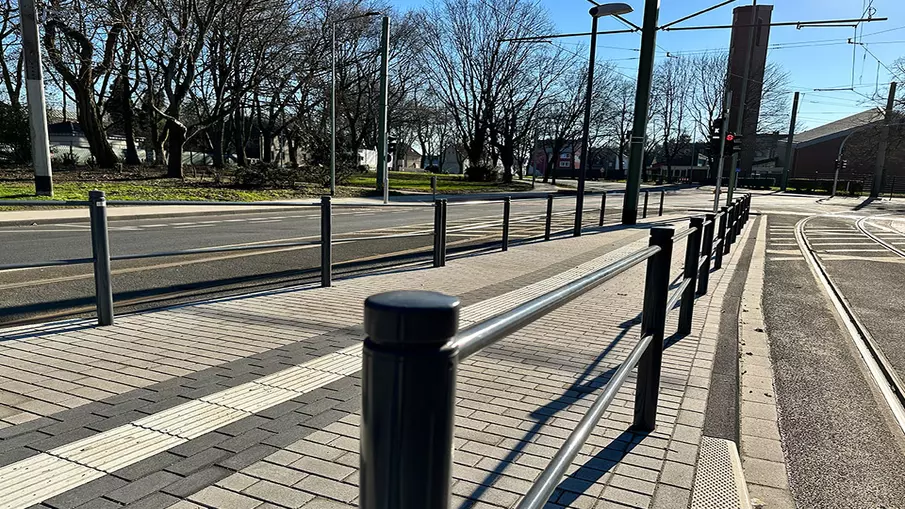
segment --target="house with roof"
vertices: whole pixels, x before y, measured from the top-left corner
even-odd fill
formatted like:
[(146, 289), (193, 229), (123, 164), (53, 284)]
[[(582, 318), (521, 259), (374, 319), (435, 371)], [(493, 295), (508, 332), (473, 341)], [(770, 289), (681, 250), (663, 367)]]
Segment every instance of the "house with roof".
[[(792, 163), (790, 169), (790, 178), (830, 179), (834, 177), (836, 161), (840, 157), (847, 162), (845, 169), (840, 170), (839, 179), (844, 180), (861, 180), (868, 182), (872, 180), (879, 146), (879, 135), (885, 123), (883, 111), (879, 108), (873, 108), (794, 135)], [(905, 131), (900, 121), (895, 121), (891, 127), (890, 141), (887, 154), (886, 171), (887, 178), (895, 176), (905, 179)], [(782, 140), (778, 145), (778, 154), (785, 154), (786, 141)], [(894, 117), (901, 118), (901, 114)]]

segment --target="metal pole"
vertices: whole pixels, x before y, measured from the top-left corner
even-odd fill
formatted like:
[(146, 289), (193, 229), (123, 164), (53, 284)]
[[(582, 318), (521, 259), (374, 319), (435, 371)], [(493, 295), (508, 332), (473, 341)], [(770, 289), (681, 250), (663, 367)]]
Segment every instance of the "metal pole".
[(790, 173), (792, 166), (794, 137), (799, 103), (799, 92), (794, 93), (792, 112), (785, 156), (785, 161), (782, 178), (781, 189), (782, 192), (786, 192)]
[(460, 299), (433, 292), (401, 291), (373, 295), (365, 301), (364, 327), (367, 334), (362, 351), (362, 397), (360, 454), (361, 476), (359, 495), (361, 509), (416, 509), (449, 507), (450, 499), (458, 349), (449, 342), (457, 334)]
[(29, 117), (32, 157), (35, 173), (35, 194), (39, 196), (53, 196), (52, 170), (47, 127), (47, 119), (44, 87), (36, 9), (34, 0), (19, 0), (21, 23), (22, 50)]
[(649, 191), (645, 191), (644, 193), (643, 212), (642, 216), (643, 218), (647, 218), (648, 207), (649, 201)]
[(721, 134), (720, 147), (718, 157), (718, 164), (714, 197), (713, 213), (716, 214), (719, 207), (725, 161), (724, 153), (725, 151), (725, 136), (728, 130), (729, 116), (729, 109), (731, 108), (732, 92), (728, 90), (724, 99), (723, 114), (723, 123), (721, 127)]
[(744, 222), (745, 208), (745, 202), (744, 198), (739, 198), (737, 202), (736, 208), (738, 209), (736, 217), (736, 224), (734, 233), (733, 238), (733, 242), (736, 242), (738, 237), (741, 233)]
[(694, 305), (694, 301), (697, 290), (697, 284), (699, 273), (699, 265), (701, 250), (701, 244), (703, 236), (703, 230), (704, 218), (699, 217), (695, 217), (690, 219), (690, 227), (696, 230), (687, 238), (685, 264), (684, 267), (684, 278), (690, 281), (683, 294), (681, 300), (678, 330), (679, 334), (687, 334), (691, 332), (693, 317)]
[(659, 205), (658, 216), (662, 216), (663, 215), (664, 207), (665, 193), (666, 195), (665, 190), (661, 190), (660, 197)]
[(330, 195), (335, 197), (336, 187), (336, 118), (335, 105), (336, 85), (335, 81), (336, 67), (336, 32), (335, 34), (336, 23), (332, 21), (331, 26), (331, 82), (330, 105), (331, 144), (330, 157)]
[(607, 197), (607, 193), (605, 190), (602, 195), (598, 226), (603, 227), (605, 220), (605, 214)]
[(649, 109), (651, 86), (655, 56), (657, 28), (660, 0), (645, 0), (639, 68), (636, 89), (636, 98), (634, 108), (633, 126), (630, 150), (629, 170), (622, 214), (622, 225), (633, 225), (637, 223), (637, 212), (644, 158), (644, 147)]
[(442, 224), (442, 203), (438, 200), (434, 200), (434, 238), (433, 261), (433, 267), (441, 267), (441, 260), (440, 256), (442, 236), (441, 230)]
[(332, 286), (332, 205), (330, 196), (323, 196), (321, 200), (321, 281), (322, 287), (328, 287)]
[(442, 267), (446, 265), (447, 251), (447, 234), (448, 212), (448, 201), (445, 199), (441, 199), (441, 209), (440, 248), (440, 266)]
[(655, 430), (659, 391), (660, 375), (665, 327), (672, 252), (674, 229), (657, 227), (651, 230), (650, 245), (660, 247), (660, 251), (648, 260), (645, 287), (641, 329), (641, 336), (652, 336), (651, 342), (637, 365), (637, 382), (634, 411), (634, 427), (644, 431), (651, 431)]
[(892, 176), (892, 180), (890, 188), (890, 192), (889, 197), (891, 201), (893, 198), (894, 189), (895, 183), (895, 176)]
[[(755, 34), (759, 28), (757, 25), (757, 0), (752, 0), (752, 16), (748, 44), (748, 51), (746, 55), (744, 70), (742, 78), (742, 84), (739, 107), (739, 113), (736, 126), (736, 133), (745, 136), (744, 127), (744, 120), (747, 108), (746, 104), (748, 89), (748, 83), (750, 79), (750, 70), (754, 52)], [(730, 180), (727, 192), (727, 203), (732, 200), (738, 176), (739, 154), (732, 154), (732, 166), (730, 174)], [(743, 145), (746, 143), (755, 143), (753, 131), (750, 140), (743, 138)], [(754, 120), (756, 126), (757, 119)]]
[(713, 254), (713, 246), (715, 226), (715, 214), (706, 214), (706, 220), (703, 234), (702, 253), (705, 258), (704, 262), (700, 269), (698, 282), (697, 295), (701, 296), (707, 294), (709, 285), (709, 276)]
[(554, 198), (553, 195), (548, 195), (547, 200), (545, 231), (544, 240), (549, 242), (551, 235), (552, 216), (553, 210), (553, 202)]
[(897, 85), (896, 81), (890, 84), (888, 99), (885, 114), (884, 124), (881, 129), (879, 145), (875, 167), (874, 180), (871, 192), (871, 197), (879, 197), (883, 184), (889, 137)]
[(435, 176), (431, 176), (431, 186), (433, 198), (434, 200), (436, 199), (437, 187), (437, 177)]
[(508, 251), (509, 243), (510, 217), (511, 207), (511, 196), (506, 196), (504, 200), (502, 234), (502, 251)]
[(377, 189), (383, 191), (384, 204), (388, 202), (388, 148), (387, 144), (388, 106), (388, 52), (390, 21), (389, 16), (382, 16), (382, 23), (380, 53), (380, 66), (379, 83), (380, 91), (378, 113), (378, 145), (377, 150), (378, 154), (377, 169)]
[(595, 9), (591, 9), (592, 23), (586, 92), (584, 110), (584, 117), (581, 152), (581, 160), (578, 178), (578, 187), (576, 201), (576, 207), (573, 231), (573, 236), (580, 237), (583, 221), (583, 210), (587, 168), (590, 163), (589, 148), (589, 136), (594, 73), (596, 54), (596, 46), (598, 17), (594, 15)]
[(98, 190), (89, 191), (89, 209), (92, 246), (94, 261), (94, 273), (96, 292), (96, 304), (99, 326), (113, 325), (114, 321), (112, 279), (105, 193)]

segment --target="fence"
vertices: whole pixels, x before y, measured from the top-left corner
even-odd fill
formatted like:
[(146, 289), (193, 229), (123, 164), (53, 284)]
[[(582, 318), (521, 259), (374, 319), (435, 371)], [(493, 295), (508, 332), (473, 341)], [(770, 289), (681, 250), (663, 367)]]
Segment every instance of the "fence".
[[(39, 207), (73, 207), (88, 206), (89, 212), (92, 257), (55, 260), (41, 262), (1, 264), (0, 271), (89, 264), (93, 265), (98, 325), (112, 325), (114, 321), (114, 307), (111, 262), (203, 254), (259, 250), (320, 245), (320, 280), (323, 287), (331, 287), (333, 276), (333, 246), (338, 242), (346, 243), (389, 239), (433, 236), (433, 267), (445, 267), (447, 256), (447, 221), (449, 201), (440, 198), (432, 203), (396, 203), (375, 205), (350, 203), (335, 204), (329, 196), (322, 197), (320, 203), (270, 202), (249, 203), (242, 202), (158, 201), (107, 201), (104, 191), (90, 191), (88, 201), (49, 201), (40, 200), (22, 201), (14, 200), (0, 201), (0, 206)], [(268, 207), (273, 208), (320, 207), (320, 240), (260, 244), (260, 245), (201, 248), (138, 254), (111, 255), (108, 231), (107, 209), (109, 205), (124, 206), (163, 206), (168, 205), (191, 206)], [(333, 207), (363, 207), (361, 206), (434, 208), (433, 231), (343, 238), (336, 242), (333, 237)], [(510, 245), (511, 205), (512, 197), (507, 196), (497, 199), (454, 202), (455, 206), (495, 203), (503, 203), (501, 249), (506, 252)], [(554, 216), (574, 214), (575, 211), (554, 212), (554, 195), (548, 194), (543, 240), (550, 240), (555, 235), (571, 232), (572, 228), (558, 232), (552, 232), (552, 220)], [(602, 194), (598, 226), (603, 226), (608, 193)], [(643, 217), (648, 217), (649, 191), (644, 191)], [(665, 191), (660, 191), (659, 216), (663, 214)]]
[[(689, 228), (677, 233), (671, 228), (652, 228), (649, 247), (461, 332), (458, 328), (459, 298), (431, 292), (390, 292), (372, 296), (365, 301), (365, 340), (363, 348), (361, 438), (360, 507), (364, 509), (416, 509), (449, 507), (452, 464), (457, 366), (460, 362), (599, 285), (647, 260), (640, 340), (519, 505), (518, 509), (537, 509), (544, 506), (632, 370), (638, 366), (634, 413), (634, 427), (649, 431), (655, 428), (659, 393), (661, 362), (667, 314), (679, 303), (679, 333), (691, 332), (695, 296), (707, 294), (712, 263), (718, 270), (750, 216), (750, 194), (717, 213), (691, 219)], [(682, 283), (669, 295), (671, 261), (674, 242), (688, 237)]]

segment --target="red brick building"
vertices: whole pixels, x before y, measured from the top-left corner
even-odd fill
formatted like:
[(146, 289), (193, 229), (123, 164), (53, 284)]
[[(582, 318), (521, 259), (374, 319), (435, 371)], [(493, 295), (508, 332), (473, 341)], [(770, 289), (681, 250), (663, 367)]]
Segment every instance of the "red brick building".
[[(840, 157), (847, 162), (846, 169), (840, 171), (839, 180), (859, 180), (865, 182), (865, 188), (869, 188), (873, 178), (880, 133), (884, 123), (884, 116), (880, 109), (874, 108), (795, 135), (794, 139), (792, 164), (790, 174), (790, 178), (830, 179), (834, 177), (836, 159)], [(896, 188), (905, 186), (905, 132), (899, 115), (891, 127), (889, 148), (886, 161), (886, 180), (888, 186), (894, 177), (897, 181)], [(785, 150), (785, 143), (780, 143), (779, 153), (783, 154)]]

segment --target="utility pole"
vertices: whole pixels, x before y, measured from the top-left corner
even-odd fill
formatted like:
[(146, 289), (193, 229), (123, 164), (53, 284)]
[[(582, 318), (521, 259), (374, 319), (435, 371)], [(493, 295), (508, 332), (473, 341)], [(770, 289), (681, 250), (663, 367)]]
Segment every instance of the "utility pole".
[(890, 85), (887, 106), (885, 112), (884, 124), (881, 129), (879, 145), (876, 162), (873, 183), (870, 197), (877, 198), (881, 194), (884, 179), (886, 158), (890, 131), (890, 124), (892, 121), (894, 104), (896, 93), (897, 83), (893, 81)]
[(587, 168), (590, 163), (589, 144), (589, 136), (594, 73), (596, 54), (596, 44), (598, 20), (592, 9), (591, 15), (592, 23), (589, 60), (584, 109), (584, 113), (581, 152), (581, 160), (578, 178), (578, 186), (576, 200), (576, 208), (573, 231), (573, 236), (577, 237), (581, 235), (583, 219), (583, 210)]
[[(740, 135), (744, 135), (744, 122), (747, 108), (746, 107), (748, 84), (750, 76), (751, 61), (753, 57), (755, 38), (755, 33), (759, 28), (757, 25), (757, 0), (752, 0), (752, 15), (747, 52), (745, 62), (740, 95), (739, 110), (736, 126), (736, 132)], [(726, 205), (729, 206), (732, 202), (734, 190), (737, 183), (739, 158), (738, 154), (733, 154), (732, 159), (732, 164), (730, 170), (730, 179), (728, 188)], [(752, 133), (755, 137), (754, 143), (756, 141), (756, 133)]]
[(731, 106), (732, 96), (732, 90), (727, 90), (724, 101), (723, 114), (723, 121), (720, 134), (720, 145), (718, 159), (718, 168), (716, 178), (716, 184), (714, 194), (714, 202), (713, 213), (716, 214), (719, 212), (719, 206), (724, 168), (725, 158), (724, 156), (726, 140), (726, 134), (728, 130), (729, 120), (729, 110)]
[(380, 55), (380, 91), (378, 115), (378, 145), (377, 149), (378, 155), (377, 168), (377, 189), (383, 191), (384, 204), (388, 202), (388, 149), (387, 145), (388, 105), (388, 52), (390, 21), (389, 16), (383, 15), (382, 20), (382, 25)]
[(800, 92), (795, 92), (794, 94), (792, 111), (789, 131), (785, 156), (785, 160), (782, 178), (781, 189), (782, 192), (786, 192), (790, 173), (792, 167), (793, 149), (794, 136), (798, 110)]
[(31, 139), (32, 156), (35, 173), (35, 190), (37, 196), (53, 196), (52, 172), (48, 137), (45, 96), (40, 49), (38, 44), (39, 38), (36, 9), (34, 0), (19, 0), (20, 8), (23, 56)]
[(660, 0), (645, 0), (639, 68), (636, 89), (636, 95), (630, 153), (629, 171), (627, 178), (622, 217), (622, 225), (633, 225), (637, 223), (637, 213), (642, 171), (644, 163), (644, 153), (652, 77), (655, 56), (657, 28), (659, 14)]

